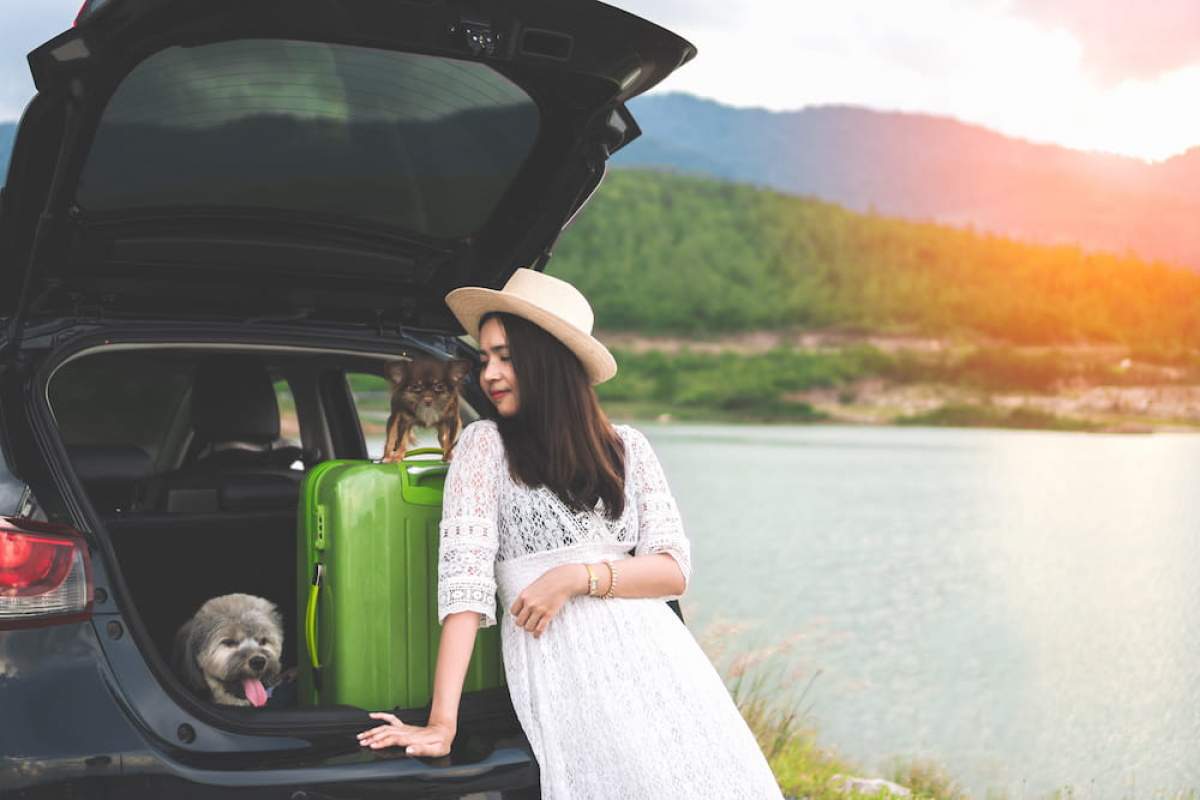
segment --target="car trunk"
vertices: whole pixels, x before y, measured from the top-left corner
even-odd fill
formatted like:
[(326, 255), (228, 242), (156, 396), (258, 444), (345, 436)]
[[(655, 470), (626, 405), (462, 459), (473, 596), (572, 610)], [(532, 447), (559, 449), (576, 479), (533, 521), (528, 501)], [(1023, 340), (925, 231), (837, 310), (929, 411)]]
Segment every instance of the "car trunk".
[[(169, 658), (174, 632), (204, 599), (235, 591), (263, 596), (278, 604), (285, 619), (284, 666), (306, 657), (303, 642), (298, 642), (296, 549), (298, 540), (297, 495), (258, 486), (233, 498), (234, 508), (183, 510), (139, 505), (139, 487), (163, 478), (163, 468), (179, 461), (170, 451), (187, 438), (188, 397), (195, 361), (250, 353), (268, 366), (277, 385), (287, 380), (293, 386), (303, 436), (276, 449), (294, 445), (312, 462), (331, 457), (361, 457), (362, 438), (353, 439), (359, 420), (344, 418), (356, 408), (344, 392), (340, 408), (326, 378), (334, 374), (380, 372), (385, 359), (422, 350), (443, 355), (463, 351), (453, 337), (432, 336), (404, 341), (313, 333), (293, 328), (267, 331), (252, 340), (241, 330), (220, 327), (96, 326), (40, 357), (34, 393), (47, 402), (35, 405), (37, 424), (46, 426), (46, 448), (53, 464), (64, 470), (65, 505), (76, 508), (92, 534), (98, 581), (113, 597), (143, 659), (122, 671), (121, 658), (112, 659), (118, 683), (133, 685), (147, 668), (159, 688), (194, 719), (245, 735), (237, 751), (275, 750), (290, 763), (317, 763), (359, 752), (353, 735), (373, 723), (367, 711), (392, 710), (407, 722), (421, 724), (429, 708), (364, 709), (341, 705), (270, 704), (263, 708), (219, 706), (198, 697), (182, 684)], [(463, 694), (457, 757), (463, 765), (498, 759), (506, 764), (512, 786), (530, 779), (532, 765), (505, 687)], [(313, 391), (324, 392), (322, 414), (342, 416), (312, 430)], [(138, 712), (141, 703), (161, 702), (136, 690), (126, 696)], [(308, 748), (281, 747), (279, 736), (302, 737)], [(524, 758), (527, 773), (523, 779), (515, 765)], [(191, 747), (201, 753), (207, 749), (197, 737)], [(180, 452), (185, 457), (196, 448), (184, 444)]]

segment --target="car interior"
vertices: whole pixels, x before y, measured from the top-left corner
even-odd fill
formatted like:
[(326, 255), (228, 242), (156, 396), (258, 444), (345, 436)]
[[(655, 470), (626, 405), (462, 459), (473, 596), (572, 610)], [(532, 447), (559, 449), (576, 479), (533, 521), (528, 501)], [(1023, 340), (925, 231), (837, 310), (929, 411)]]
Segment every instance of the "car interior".
[(283, 615), (286, 633), (282, 658), (285, 667), (296, 664), (297, 566), (297, 508), (304, 469), (329, 458), (368, 458), (364, 422), (373, 435), (380, 435), (379, 414), (358, 408), (348, 377), (375, 382), (378, 394), (387, 390), (382, 377), (385, 359), (331, 354), (297, 354), (266, 351), (153, 348), (94, 353), (76, 357), (60, 367), (49, 383), (50, 404), (77, 476), (109, 534), (125, 583), (149, 636), (165, 660), (170, 657), (175, 631), (209, 598), (232, 592), (254, 593), (275, 603)]

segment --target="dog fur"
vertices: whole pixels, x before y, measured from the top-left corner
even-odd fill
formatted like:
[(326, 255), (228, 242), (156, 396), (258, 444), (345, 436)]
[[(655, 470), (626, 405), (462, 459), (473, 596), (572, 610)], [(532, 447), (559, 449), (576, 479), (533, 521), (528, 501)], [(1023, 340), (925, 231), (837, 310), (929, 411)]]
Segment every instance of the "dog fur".
[(392, 386), (391, 411), (387, 424), (383, 462), (400, 461), (414, 440), (413, 428), (417, 426), (436, 429), (444, 460), (451, 461), (453, 445), (461, 427), (459, 412), (459, 392), (461, 384), (470, 371), (471, 363), (462, 359), (442, 360), (426, 355), (416, 355), (407, 360), (396, 360), (385, 364), (385, 374)]
[(263, 598), (246, 594), (229, 594), (209, 599), (176, 633), (173, 662), (178, 675), (189, 688), (219, 704), (243, 706), (254, 705), (246, 698), (243, 681), (256, 678), (266, 689), (279, 682), (281, 670), (280, 655), (283, 642), (282, 617), (274, 604)]

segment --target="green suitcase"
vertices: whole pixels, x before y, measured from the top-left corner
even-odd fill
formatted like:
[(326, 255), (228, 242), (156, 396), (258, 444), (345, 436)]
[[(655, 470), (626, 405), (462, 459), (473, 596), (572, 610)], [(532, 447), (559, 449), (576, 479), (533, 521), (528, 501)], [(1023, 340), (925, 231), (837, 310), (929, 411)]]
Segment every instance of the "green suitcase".
[[(300, 494), (298, 568), (301, 576), (298, 608), (305, 611), (299, 623), (300, 660), (298, 677), (300, 705), (348, 704), (370, 710), (420, 707), (430, 703), (440, 629), (437, 619), (438, 528), (447, 463), (411, 457), (442, 451), (431, 448), (409, 452), (400, 463), (378, 463), (359, 460), (332, 460), (315, 465), (305, 477)], [(479, 631), (464, 687), (465, 693), (504, 685), (498, 625)]]

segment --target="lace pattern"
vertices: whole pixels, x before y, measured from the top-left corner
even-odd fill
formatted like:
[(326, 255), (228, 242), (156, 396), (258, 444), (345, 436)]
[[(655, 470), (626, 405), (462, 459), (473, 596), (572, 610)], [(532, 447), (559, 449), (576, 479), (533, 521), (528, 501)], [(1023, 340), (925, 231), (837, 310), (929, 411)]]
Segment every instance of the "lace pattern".
[[(783, 800), (771, 770), (720, 678), (684, 625), (660, 599), (570, 597), (540, 639), (517, 627), (511, 614), (500, 618), (506, 680), (513, 705), (539, 764), (542, 800), (604, 800), (608, 798)], [(525, 586), (558, 564), (624, 559), (633, 554), (669, 553), (688, 582), (691, 576), (690, 547), (662, 469), (645, 436), (630, 427), (617, 426), (626, 451), (626, 507), (619, 521), (606, 520), (600, 509), (574, 513), (549, 490), (521, 486), (510, 477), (500, 435), (493, 422), (468, 425), (460, 438), (447, 478), (439, 564), (439, 618), (464, 609), (480, 612), (481, 625), (496, 624), (496, 591), (506, 609)]]
[(480, 625), (486, 627), (496, 624), (494, 565), (498, 544), (499, 487), (502, 474), (495, 467), (497, 463), (503, 464), (503, 448), (497, 432), (471, 424), (461, 434), (445, 484), (442, 520), (439, 524), (438, 613), (439, 623), (450, 613), (472, 610), (481, 614)]
[(658, 459), (643, 434), (628, 426), (615, 426), (626, 449), (626, 506), (619, 520), (605, 518), (602, 503), (590, 511), (573, 511), (546, 487), (529, 488), (513, 480), (509, 474), (502, 440), (494, 422), (480, 421), (468, 426), (459, 439), (447, 478), (440, 531), (439, 584), (439, 621), (451, 613), (470, 610), (481, 613), (481, 626), (495, 625), (495, 564), (564, 548), (590, 544), (621, 544), (638, 556), (665, 552), (675, 559), (687, 585), (691, 576), (690, 544), (684, 533), (681, 517)]
[[(635, 506), (637, 534), (635, 555), (639, 556), (657, 553), (667, 553), (675, 559), (685, 580), (684, 592), (691, 579), (691, 558), (690, 543), (685, 535), (681, 516), (674, 498), (670, 491), (664, 472), (648, 441), (641, 432), (627, 426), (618, 426), (626, 443), (627, 461), (627, 495)], [(667, 599), (678, 599), (678, 594)]]

